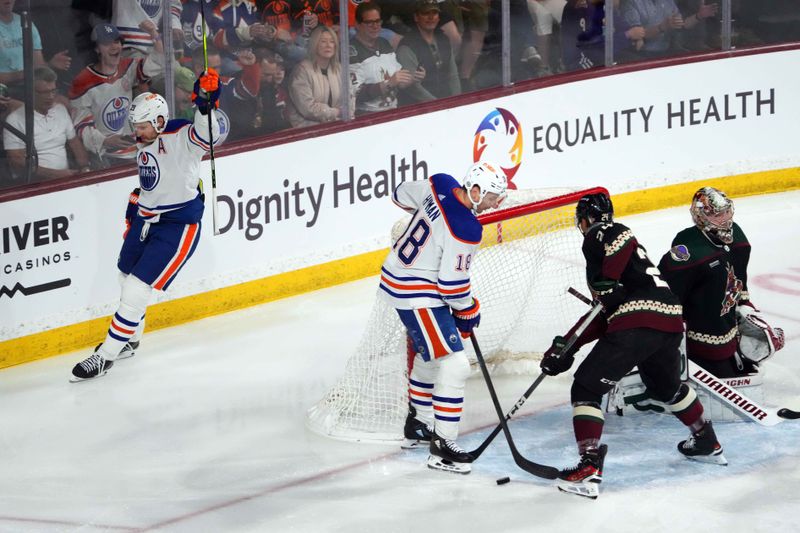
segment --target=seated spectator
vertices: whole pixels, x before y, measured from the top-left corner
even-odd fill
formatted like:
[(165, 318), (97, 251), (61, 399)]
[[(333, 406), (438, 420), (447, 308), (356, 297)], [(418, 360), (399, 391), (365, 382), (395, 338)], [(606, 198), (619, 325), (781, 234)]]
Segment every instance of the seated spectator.
[[(606, 20), (604, 0), (569, 0), (565, 6), (562, 17), (561, 35), (562, 63), (567, 72), (601, 66), (605, 65), (605, 24)], [(614, 59), (618, 62), (626, 62), (636, 59), (635, 53), (643, 44), (645, 30), (642, 26), (628, 27), (623, 17), (617, 15), (614, 26)], [(614, 0), (615, 13), (619, 13), (619, 0)]]
[(380, 7), (376, 3), (368, 1), (359, 5), (356, 10), (356, 34), (350, 45), (350, 71), (360, 82), (356, 104), (356, 114), (360, 114), (396, 108), (398, 104), (397, 95), (398, 90), (407, 87), (423, 77), (418, 73), (414, 74), (404, 69), (397, 60), (394, 50), (389, 42), (380, 37), (382, 23)]
[[(14, 99), (22, 100), (26, 91), (24, 82), (21, 16), (13, 12), (15, 0), (1, 0), (0, 5), (0, 50), (0, 82), (8, 86), (9, 96)], [(49, 64), (54, 70), (65, 71), (71, 66), (71, 58), (66, 51), (59, 51), (46, 63), (42, 53), (42, 44), (39, 32), (35, 24), (32, 24), (33, 52), (33, 62), (35, 67), (42, 66)]]
[(437, 0), (417, 0), (414, 17), (415, 25), (411, 32), (404, 37), (397, 49), (397, 57), (404, 70), (417, 73), (420, 78), (407, 87), (399, 91), (399, 104), (406, 105), (460, 94), (461, 90), (455, 59), (449, 39), (438, 27), (440, 18), (440, 8)]
[(338, 37), (332, 29), (326, 26), (317, 26), (310, 36), (308, 54), (308, 58), (297, 65), (292, 73), (289, 85), (289, 103), (288, 116), (291, 126), (296, 127), (308, 126), (340, 119), (342, 98), (341, 87), (341, 71), (338, 50)]
[(133, 96), (132, 87), (139, 83), (148, 83), (151, 77), (163, 73), (163, 48), (161, 40), (155, 43), (155, 52), (146, 58), (122, 57), (122, 40), (117, 28), (109, 24), (99, 24), (93, 29), (92, 38), (96, 45), (97, 61), (83, 69), (73, 82), (69, 95), (73, 120), (77, 133), (87, 150), (106, 165), (117, 164), (123, 160), (135, 158), (136, 148), (128, 118), (128, 108)]
[(560, 71), (559, 60), (552, 56), (560, 56), (560, 54), (552, 54), (553, 48), (558, 44), (554, 38), (553, 31), (553, 26), (557, 25), (560, 27), (566, 0), (527, 0), (529, 12), (534, 23), (535, 31), (537, 38), (537, 49), (543, 60), (547, 73), (556, 73)]
[(685, 15), (685, 23), (684, 30), (680, 36), (678, 46), (687, 51), (707, 51), (711, 49), (710, 42), (715, 42), (718, 49), (720, 47), (719, 22), (715, 24), (713, 20), (718, 13), (719, 7), (717, 3), (707, 3), (707, 0), (675, 0), (680, 12)]
[[(540, 76), (543, 72), (542, 59), (535, 46), (536, 38), (526, 0), (509, 0), (510, 26), (510, 62), (512, 83)], [(501, 86), (502, 82), (502, 2), (498, 0), (491, 0), (488, 16), (488, 22), (483, 51), (470, 82), (471, 86), (476, 89)]]
[(276, 132), (291, 127), (287, 117), (287, 102), (289, 98), (288, 93), (282, 83), (283, 58), (269, 49), (257, 49), (258, 63), (260, 67), (260, 88), (257, 101), (257, 108), (255, 129), (260, 133), (264, 134)]
[(181, 24), (182, 5), (180, 0), (170, 0), (164, 4), (169, 6), (169, 12), (165, 12), (165, 7), (161, 1), (143, 0), (113, 0), (113, 8), (112, 23), (119, 29), (123, 42), (123, 54), (132, 57), (145, 57), (152, 52), (154, 43), (161, 38), (162, 16), (169, 16), (173, 41), (182, 47), (183, 35)]
[[(48, 67), (37, 67), (34, 72), (34, 120), (33, 143), (36, 151), (38, 164), (34, 171), (34, 176), (37, 181), (54, 179), (72, 175), (79, 171), (86, 172), (91, 170), (87, 153), (76, 134), (67, 109), (62, 104), (56, 103), (56, 85), (57, 77), (54, 71)], [(14, 133), (14, 130), (25, 135), (25, 106), (18, 108), (7, 116), (6, 122), (11, 128), (4, 128), (3, 139), (9, 164), (14, 174), (19, 177), (24, 176), (26, 165), (26, 142)], [(79, 170), (70, 169), (66, 146), (70, 149)]]
[(674, 0), (629, 0), (622, 5), (622, 15), (625, 22), (629, 27), (643, 27), (645, 31), (643, 41), (638, 50), (638, 56), (645, 58), (661, 57), (671, 52), (671, 35), (685, 27), (685, 22)]
[(463, 0), (460, 5), (463, 11), (464, 29), (462, 37), (462, 48), (460, 69), (461, 87), (462, 91), (468, 91), (473, 90), (473, 72), (482, 52), (485, 38), (489, 28), (489, 6), (490, 0)]

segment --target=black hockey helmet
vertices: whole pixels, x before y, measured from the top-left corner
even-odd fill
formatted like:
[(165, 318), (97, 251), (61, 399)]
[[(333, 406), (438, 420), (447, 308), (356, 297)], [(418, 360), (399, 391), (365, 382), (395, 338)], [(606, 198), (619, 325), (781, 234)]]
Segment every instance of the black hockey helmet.
[(587, 220), (590, 226), (599, 222), (613, 222), (613, 206), (609, 197), (601, 193), (595, 193), (582, 196), (577, 204), (575, 216), (575, 222), (579, 229), (581, 220)]

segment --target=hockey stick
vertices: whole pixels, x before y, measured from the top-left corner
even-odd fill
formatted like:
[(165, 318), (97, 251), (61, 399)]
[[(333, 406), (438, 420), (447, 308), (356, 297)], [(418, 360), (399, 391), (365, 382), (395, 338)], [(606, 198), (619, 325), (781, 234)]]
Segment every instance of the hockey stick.
[[(602, 307), (598, 304), (580, 324), (567, 341), (561, 353), (568, 351), (577, 341), (580, 336), (599, 313)], [(547, 375), (541, 372), (540, 374), (527, 390), (523, 394), (508, 413), (504, 416), (504, 421), (508, 421), (522, 406)], [(499, 423), (486, 439), (474, 450), (470, 452), (474, 460), (479, 457), (503, 429), (503, 423)]]
[(559, 474), (559, 470), (555, 467), (538, 464), (527, 459), (520, 454), (515, 445), (511, 434), (509, 430), (483, 356), (473, 331), (470, 336), (474, 350), (489, 391), (496, 412), (500, 420), (500, 424), (505, 435), (510, 449), (515, 462), (520, 468), (533, 475), (546, 479), (552, 480), (557, 478)]
[[(800, 412), (785, 408), (779, 408), (777, 411), (761, 406), (746, 396), (742, 394), (740, 390), (730, 388), (718, 378), (692, 361), (687, 360), (689, 372), (689, 379), (728, 405), (737, 412), (763, 426), (774, 426), (786, 419), (792, 420), (800, 418)], [(591, 300), (570, 286), (568, 292), (585, 303), (591, 304)]]
[[(214, 235), (219, 235), (218, 212), (216, 181), (215, 165), (214, 146), (211, 120), (214, 119), (211, 109), (209, 109), (209, 150), (211, 174), (211, 189), (212, 217), (213, 231)], [(206, 27), (204, 8), (205, 0), (199, 0), (200, 6), (202, 39), (204, 66), (204, 71), (208, 73), (208, 55), (207, 50)]]

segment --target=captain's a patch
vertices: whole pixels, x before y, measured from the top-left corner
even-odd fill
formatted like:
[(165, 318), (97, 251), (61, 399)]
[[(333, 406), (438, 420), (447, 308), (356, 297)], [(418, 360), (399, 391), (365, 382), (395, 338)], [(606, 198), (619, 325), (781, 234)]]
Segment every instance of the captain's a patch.
[(690, 253), (688, 247), (682, 244), (674, 245), (670, 250), (670, 254), (672, 258), (676, 261), (683, 262), (688, 261), (690, 257)]

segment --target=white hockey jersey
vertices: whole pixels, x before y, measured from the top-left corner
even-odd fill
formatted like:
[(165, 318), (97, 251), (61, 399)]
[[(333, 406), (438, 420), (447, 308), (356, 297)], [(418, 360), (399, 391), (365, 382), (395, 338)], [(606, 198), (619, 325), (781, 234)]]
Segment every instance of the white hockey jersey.
[[(103, 143), (106, 137), (117, 134), (130, 135), (132, 131), (128, 122), (128, 110), (132, 97), (132, 88), (136, 84), (163, 72), (163, 58), (156, 53), (144, 59), (121, 58), (117, 72), (111, 75), (102, 74), (91, 66), (85, 67), (75, 78), (69, 92), (70, 103), (73, 121), (77, 134), (82, 140), (88, 151), (104, 156), (105, 151)], [(130, 149), (130, 157), (135, 156), (135, 150)], [(125, 154), (113, 154), (119, 158)]]
[(472, 305), (472, 297), (469, 268), (482, 239), (482, 227), (471, 210), (459, 201), (453, 191), (461, 186), (453, 177), (446, 174), (435, 174), (428, 181), (404, 182), (395, 189), (393, 199), (396, 204), (413, 215), (411, 222), (394, 245), (382, 267), (379, 296), (397, 309), (412, 309), (438, 307), (448, 305), (455, 309), (463, 309)]
[(181, 20), (182, 5), (180, 0), (171, 0), (167, 3), (160, 0), (114, 0), (112, 23), (119, 29), (123, 42), (123, 47), (134, 49), (146, 54), (151, 53), (154, 42), (150, 34), (140, 29), (140, 24), (149, 19), (158, 27), (158, 32), (162, 33), (162, 15), (163, 9), (162, 4), (169, 4), (170, 28), (181, 30)]
[[(189, 207), (199, 196), (200, 164), (203, 157), (210, 147), (208, 140), (209, 135), (208, 116), (195, 111), (194, 123), (184, 120), (175, 120), (169, 121), (165, 130), (154, 142), (146, 145), (138, 144), (137, 162), (141, 190), (138, 203), (140, 216), (155, 223), (163, 214), (173, 212)], [(212, 134), (216, 145), (219, 136), (219, 126), (215, 116), (212, 122)]]

